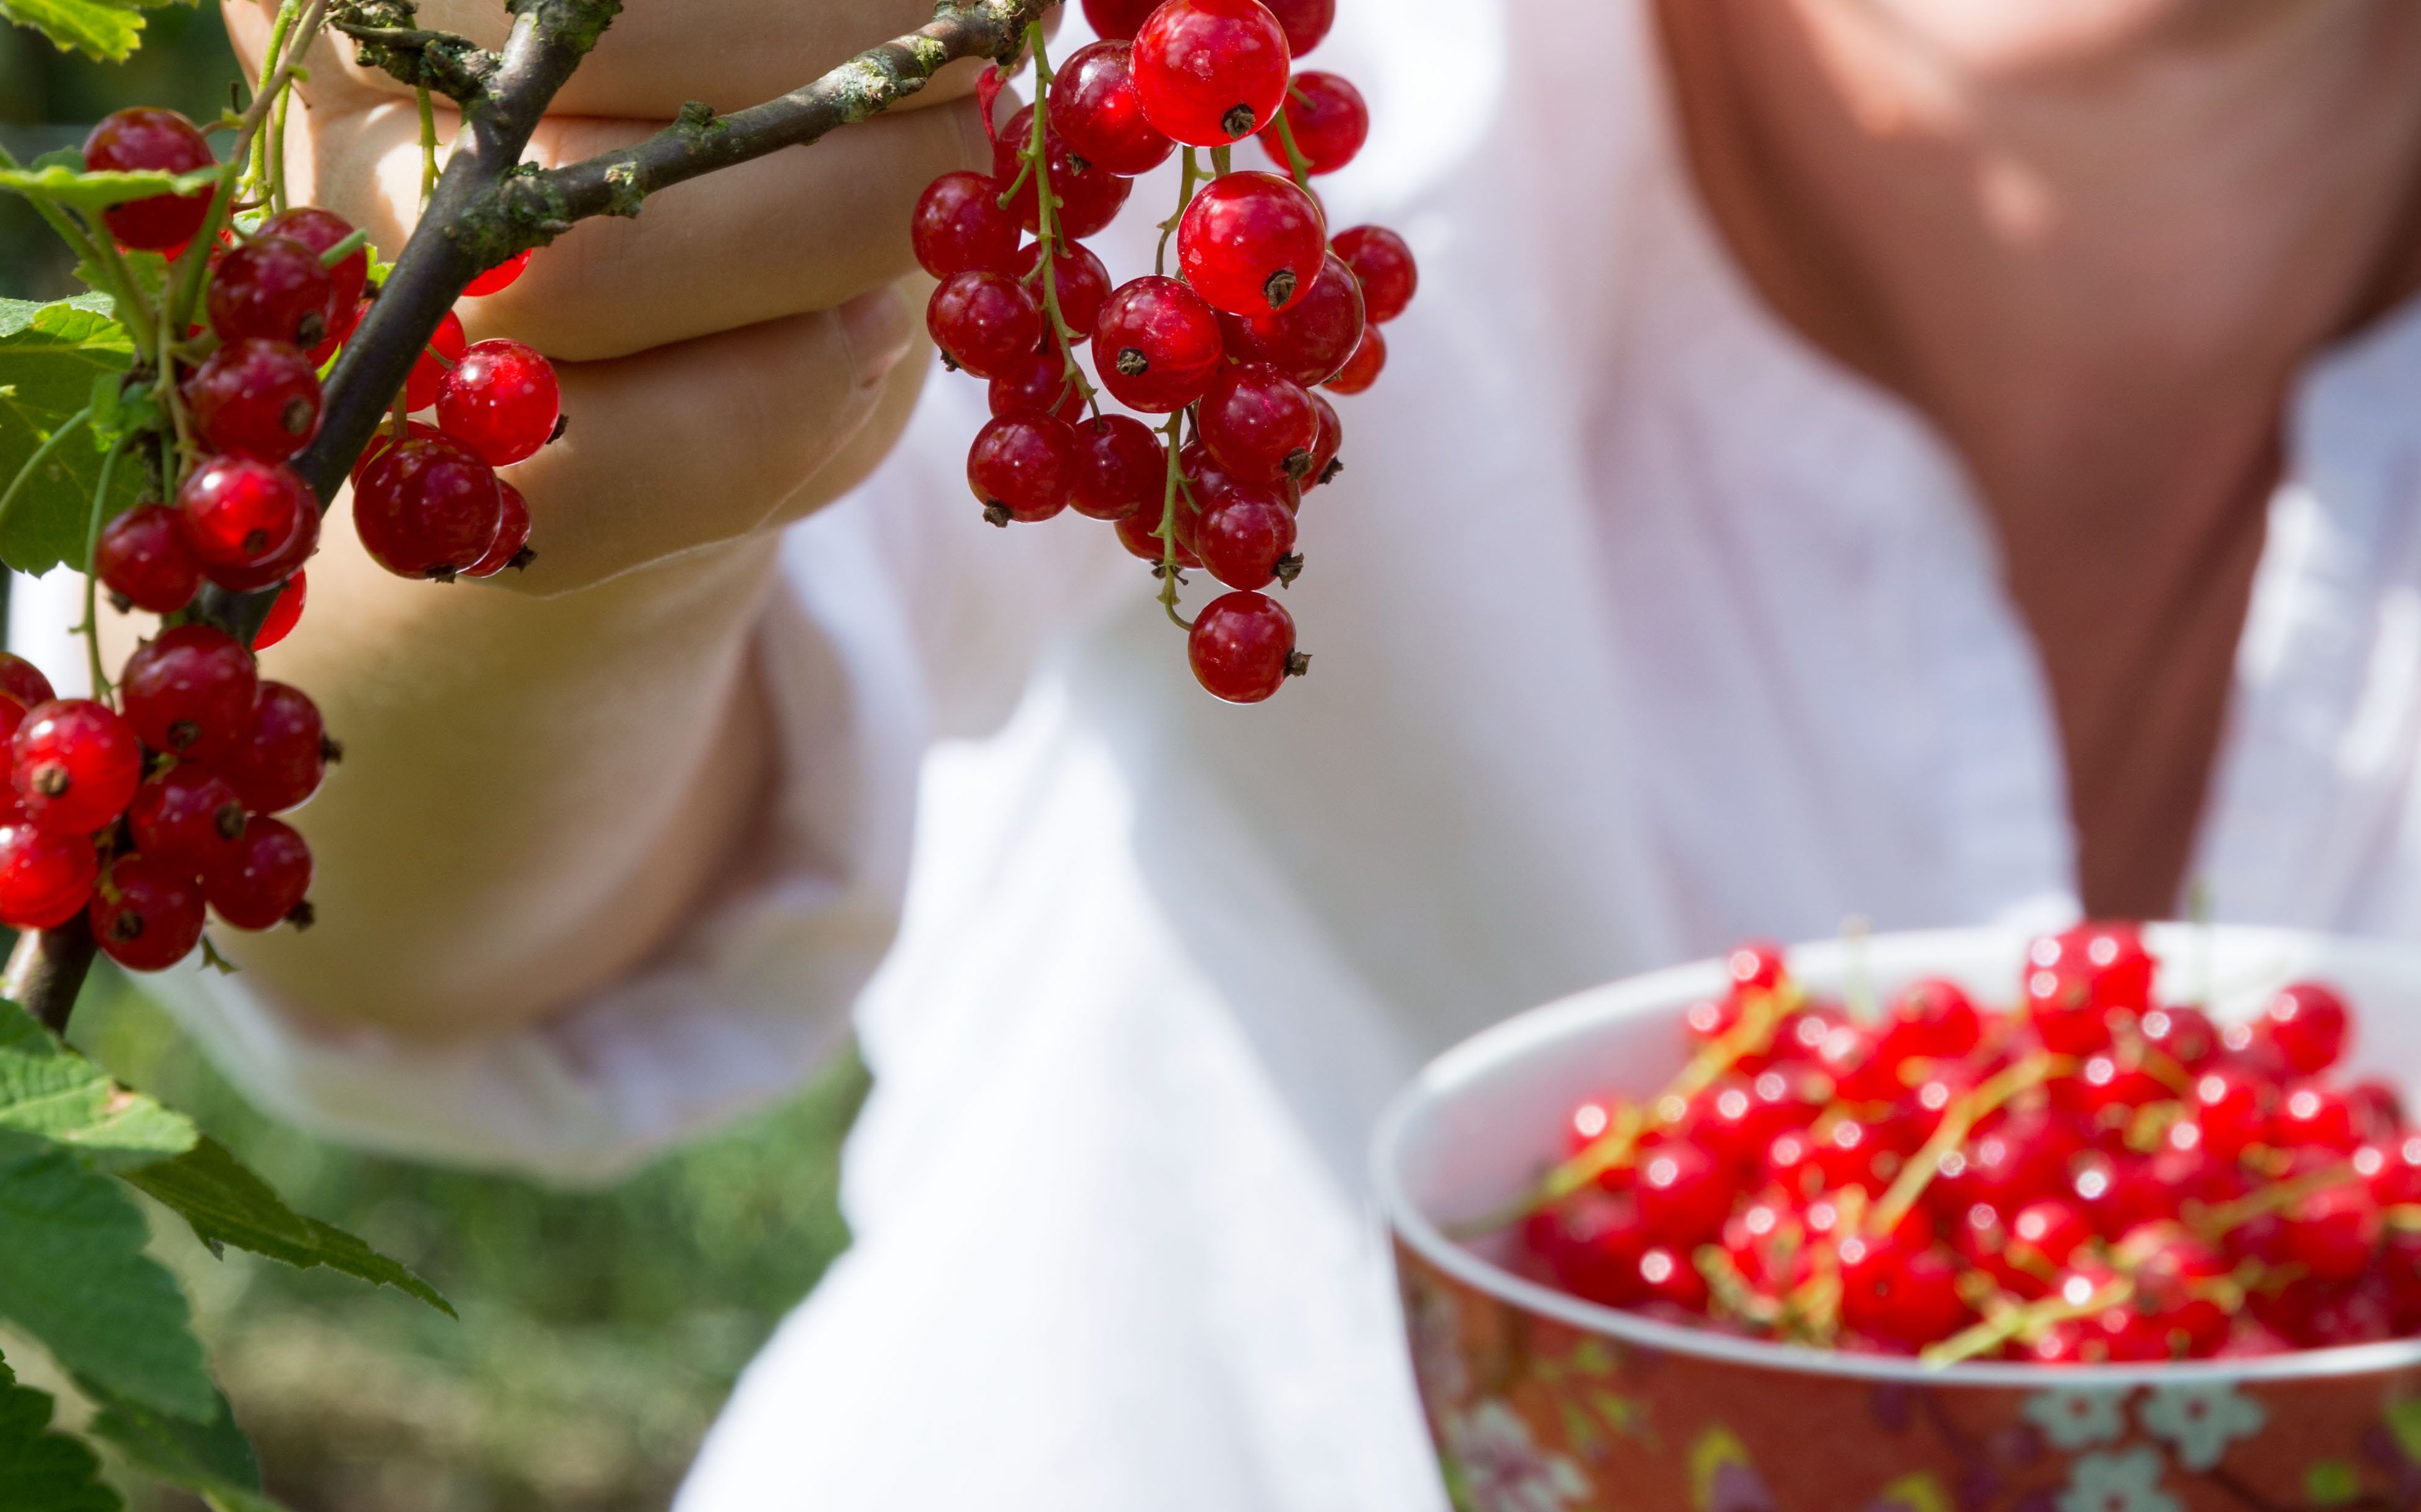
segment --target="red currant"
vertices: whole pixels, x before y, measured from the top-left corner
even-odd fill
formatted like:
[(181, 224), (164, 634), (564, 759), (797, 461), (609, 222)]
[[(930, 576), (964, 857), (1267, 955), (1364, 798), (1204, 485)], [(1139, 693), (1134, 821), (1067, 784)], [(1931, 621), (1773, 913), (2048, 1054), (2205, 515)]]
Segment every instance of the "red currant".
[(415, 362), (406, 382), (406, 411), (416, 413), (436, 403), (445, 375), (467, 353), (467, 337), (459, 318), (450, 309), (442, 319), (426, 350)]
[(1418, 290), (1417, 264), (1408, 245), (1397, 232), (1376, 226), (1361, 226), (1337, 234), (1332, 247), (1355, 273), (1363, 286), (1367, 318), (1373, 324), (1388, 322), (1403, 313)]
[[(1296, 74), (1281, 115), (1309, 175), (1332, 174), (1350, 164), (1366, 144), (1369, 127), (1367, 104), (1357, 88), (1340, 75), (1314, 70)], [(1262, 145), (1281, 165), (1290, 165), (1284, 136), (1275, 122), (1261, 132)]]
[(1214, 308), (1238, 315), (1259, 315), (1287, 310), (1307, 293), (1327, 257), (1324, 224), (1317, 205), (1289, 179), (1269, 173), (1235, 172), (1215, 179), (1197, 194), (1183, 214), (1178, 234), (1179, 260), (1190, 286)]
[(1116, 289), (1104, 306), (1093, 340), (1092, 351), (1101, 382), (1122, 405), (1144, 413), (1167, 413), (1195, 402), (1207, 390), (1216, 373), (1224, 350), (1216, 313), (1191, 289), (1173, 279), (1147, 275)]
[(369, 308), (369, 302), (365, 298), (340, 312), (339, 318), (320, 343), (309, 350), (306, 355), (316, 371), (325, 367), (329, 361), (351, 335)]
[(489, 465), (449, 439), (412, 439), (393, 447), (372, 466), (355, 491), (355, 530), (364, 549), (385, 569), (400, 576), (445, 581), (481, 561), (494, 542), (502, 524), (503, 506), (498, 481)]
[[(1072, 152), (1055, 128), (1047, 132), (1049, 186), (1057, 202), (1056, 229), (1067, 238), (1093, 236), (1112, 224), (1132, 191), (1134, 182)], [(1001, 193), (1010, 193), (1009, 210), (1026, 231), (1039, 230), (1039, 197), (1037, 175), (1023, 172), (1020, 153), (1031, 148), (1034, 113), (1030, 106), (1020, 111), (997, 137), (994, 148), (994, 178)]]
[[(1054, 283), (1061, 319), (1079, 339), (1089, 338), (1095, 330), (1101, 311), (1111, 291), (1110, 275), (1099, 257), (1080, 244), (1063, 245), (1053, 257)], [(1042, 299), (1041, 284), (1037, 273), (1040, 262), (1039, 242), (1028, 244), (1016, 255), (1011, 269), (1039, 304)]]
[(2305, 1199), (2289, 1213), (2285, 1235), (2286, 1257), (2304, 1267), (2312, 1278), (2323, 1282), (2351, 1281), (2367, 1270), (2381, 1238), (2381, 1214), (2368, 1190), (2358, 1183), (2328, 1189)]
[(1981, 1021), (1973, 1002), (1957, 984), (1939, 978), (1920, 981), (1902, 991), (1891, 1007), (1891, 1022), (1884, 1038), (1884, 1052), (1898, 1058), (1953, 1058), (1966, 1055), (1976, 1049), (1981, 1037)]
[(54, 700), (29, 709), (11, 740), (12, 781), (33, 824), (53, 834), (87, 835), (115, 821), (126, 807), (141, 776), (141, 749), (133, 730), (106, 706), (87, 699)]
[(1344, 437), (1341, 419), (1335, 408), (1324, 396), (1316, 393), (1311, 397), (1320, 423), (1319, 438), (1313, 449), (1312, 468), (1304, 484), (1304, 488), (1317, 487), (1330, 482), (1344, 470), (1339, 456)]
[(1358, 350), (1367, 326), (1361, 285), (1342, 261), (1330, 253), (1322, 257), (1321, 270), (1303, 297), (1284, 311), (1246, 316), (1222, 314), (1221, 322), (1227, 349), (1239, 360), (1266, 361), (1304, 384), (1317, 384), (1334, 376)]
[(128, 821), (137, 849), (146, 855), (195, 876), (235, 861), (247, 817), (242, 802), (231, 783), (194, 763), (180, 762), (138, 786), (128, 810)]
[[(203, 133), (177, 111), (151, 107), (136, 107), (117, 111), (100, 122), (87, 136), (83, 148), (86, 167), (92, 171), (188, 173), (213, 166), (215, 161)], [(205, 188), (184, 195), (163, 195), (113, 206), (103, 212), (104, 224), (117, 242), (129, 248), (164, 251), (181, 246), (197, 233), (208, 215), (211, 193)]]
[(285, 464), (227, 454), (211, 459), (190, 475), (180, 490), (178, 504), (186, 543), (206, 569), (255, 568), (274, 559), (290, 547), (318, 509), (307, 485)]
[(1735, 1195), (1726, 1172), (1703, 1150), (1688, 1144), (1675, 1143), (1655, 1147), (1642, 1160), (1634, 1190), (1642, 1224), (1653, 1239), (1686, 1253), (1697, 1243), (1714, 1237), (1730, 1212)]
[(1088, 22), (1097, 36), (1105, 39), (1131, 41), (1143, 23), (1159, 6), (1162, 0), (1084, 0), (1083, 8)]
[(298, 348), (280, 342), (247, 337), (223, 346), (186, 382), (184, 397), (204, 443), (216, 451), (240, 453), (268, 461), (282, 461), (302, 449), (319, 430), (322, 397), (315, 367)]
[(2179, 1067), (2191, 1069), (2201, 1066), (2219, 1051), (2220, 1036), (2207, 1015), (2192, 1007), (2159, 1007), (2145, 1012), (2137, 1027), (2147, 1045), (2162, 1052)]
[(991, 379), (988, 397), (991, 413), (997, 418), (1026, 413), (1050, 414), (1068, 424), (1075, 424), (1085, 413), (1086, 400), (1064, 359), (1054, 347), (1047, 347), (1017, 367)]
[(160, 614), (172, 614), (189, 603), (202, 584), (202, 566), (186, 544), (179, 512), (160, 504), (148, 504), (117, 515), (102, 531), (94, 556), (95, 569), (104, 585), (125, 604)]
[(1297, 532), (1294, 516), (1275, 490), (1264, 486), (1240, 485), (1206, 507), (1192, 531), (1194, 548), (1211, 575), (1232, 589), (1257, 589), (1277, 579), (1289, 584), (1301, 570), (1302, 559), (1294, 554)]
[(301, 511), (301, 528), (283, 552), (254, 568), (206, 566), (206, 576), (219, 586), (233, 592), (250, 593), (283, 583), (294, 576), (318, 549), (322, 515), (314, 501)]
[[(1131, 554), (1156, 565), (1170, 559), (1171, 554), (1161, 535), (1164, 510), (1159, 501), (1155, 499), (1147, 507), (1117, 522), (1115, 528), (1120, 542)], [(1173, 559), (1179, 569), (1198, 569), (1202, 565), (1184, 539), (1184, 532), (1180, 530), (1174, 545)], [(1184, 511), (1181, 503), (1178, 513), (1181, 521)]]
[(1077, 446), (1074, 433), (1066, 423), (1043, 414), (1031, 413), (992, 419), (978, 432), (970, 453), (967, 473), (969, 483), (991, 522), (1004, 526), (1011, 521), (1032, 522), (1049, 519), (1066, 507), (1073, 487)]
[(1524, 1229), (1531, 1250), (1544, 1260), (1556, 1282), (1573, 1294), (1605, 1306), (1628, 1306), (1644, 1299), (1639, 1265), (1651, 1244), (1632, 1198), (1591, 1192), (1534, 1215)]
[(508, 568), (524, 571), (536, 554), (528, 545), (533, 524), (524, 495), (510, 482), (499, 478), (497, 484), (501, 508), (498, 531), (486, 554), (462, 574), (475, 579), (493, 578)]
[(252, 647), (256, 651), (264, 650), (283, 641), (298, 624), (307, 600), (307, 575), (298, 570), (282, 587), (254, 638)]
[(99, 947), (119, 965), (133, 971), (157, 973), (180, 962), (199, 942), (205, 923), (203, 893), (192, 876), (157, 860), (139, 855), (122, 857), (113, 863), (90, 899), (90, 923)]
[(533, 255), (532, 249), (524, 249), (476, 276), (464, 289), (465, 295), (471, 297), (486, 297), (502, 291), (515, 284), (525, 271)]
[(1224, 146), (1247, 137), (1270, 122), (1285, 98), (1290, 61), (1286, 33), (1275, 17), (1257, 0), (1169, 0), (1151, 15), (1135, 35), (1132, 70), (1148, 120), (1175, 141), (1199, 147)]
[(1164, 163), (1174, 151), (1175, 143), (1148, 121), (1132, 73), (1132, 47), (1125, 40), (1103, 40), (1089, 45), (1071, 55), (1056, 72), (1050, 95), (1052, 129), (1062, 136), (1071, 152), (1114, 174), (1129, 177), (1146, 173)]
[(2313, 1075), (2335, 1064), (2344, 1052), (2349, 1037), (2350, 1015), (2342, 999), (2332, 989), (2305, 982), (2282, 990), (2268, 1005), (2259, 1027), (2284, 1055), (2288, 1065), (2296, 1074)]
[(917, 204), (911, 225), (912, 246), (920, 266), (937, 279), (970, 271), (1008, 272), (1021, 237), (1017, 218), (999, 204), (1000, 187), (987, 175), (965, 170), (944, 174), (926, 188)]
[(2223, 1068), (2204, 1072), (2195, 1082), (2192, 1097), (2203, 1150), (2215, 1159), (2231, 1161), (2267, 1134), (2274, 1093), (2267, 1083), (2232, 1068)]
[(1957, 1288), (1958, 1270), (1955, 1258), (1936, 1246), (1909, 1252), (1888, 1237), (1851, 1236), (1838, 1244), (1841, 1283), (1841, 1320), (1851, 1329), (1872, 1339), (1912, 1349), (1957, 1333), (1972, 1315)]
[(258, 236), (280, 237), (298, 242), (321, 257), (332, 288), (326, 311), (329, 336), (344, 335), (358, 320), (358, 309), (367, 283), (369, 258), (367, 245), (357, 246), (331, 268), (324, 263), (325, 255), (353, 234), (355, 228), (339, 215), (317, 207), (299, 207), (275, 214), (259, 227)]
[(251, 722), (259, 681), (252, 656), (234, 638), (211, 626), (193, 624), (169, 629), (142, 646), (127, 661), (119, 686), (127, 721), (147, 745), (156, 750), (213, 762), (240, 751)]
[(330, 744), (317, 706), (301, 690), (274, 681), (261, 681), (248, 733), (241, 748), (217, 764), (248, 809), (255, 814), (280, 814), (303, 804), (322, 783)]
[(13, 653), (0, 651), (0, 693), (27, 708), (54, 699), (56, 695), (52, 684), (40, 669), (25, 659)]
[(1285, 478), (1299, 482), (1310, 474), (1320, 424), (1308, 391), (1271, 365), (1253, 363), (1223, 368), (1201, 399), (1195, 417), (1204, 442), (1226, 472), (1246, 482), (1273, 482)]
[(207, 304), (211, 326), (223, 342), (255, 337), (288, 343), (301, 350), (314, 347), (327, 336), (332, 320), (334, 283), (316, 252), (300, 242), (278, 236), (257, 236), (221, 258), (213, 268)]
[(1189, 635), (1189, 659), (1199, 682), (1215, 696), (1231, 703), (1257, 703), (1270, 697), (1288, 678), (1307, 673), (1309, 658), (1296, 650), (1293, 619), (1278, 602), (1256, 592), (1238, 591), (1218, 598), (1201, 611)]
[(1316, 48), (1329, 33), (1335, 22), (1336, 0), (1265, 0), (1267, 7), (1281, 23), (1291, 55), (1298, 58)]
[(1373, 385), (1383, 369), (1387, 359), (1387, 347), (1382, 333), (1373, 324), (1367, 328), (1351, 358), (1322, 385), (1332, 392), (1351, 396), (1365, 392)]
[(1123, 521), (1149, 506), (1155, 525), (1166, 488), (1167, 457), (1160, 440), (1149, 428), (1128, 416), (1112, 414), (1075, 426), (1078, 449), (1070, 502), (1077, 512), (1098, 520)]
[[(368, 470), (399, 439), (383, 424), (374, 434), (351, 470), (351, 481), (357, 488)], [(436, 427), (418, 421), (409, 421), (406, 439), (435, 438), (444, 434)]]
[(938, 346), (959, 366), (981, 379), (1012, 369), (1035, 351), (1045, 335), (1043, 316), (1037, 301), (1015, 277), (1001, 273), (976, 271), (957, 273), (940, 283), (928, 305), (928, 329)]
[(233, 927), (263, 931), (289, 918), (300, 927), (309, 923), (309, 909), (305, 900), (311, 881), (312, 864), (308, 847), (292, 828), (274, 818), (256, 817), (248, 821), (234, 860), (205, 874), (202, 880), (208, 905)]
[(89, 837), (50, 833), (27, 822), (0, 827), (0, 923), (18, 929), (55, 927), (77, 914), (89, 899), (98, 873), (98, 860)]
[(2355, 1127), (2353, 1107), (2343, 1093), (2320, 1083), (2306, 1082), (2287, 1088), (2272, 1115), (2265, 1143), (2288, 1150), (2312, 1148), (2350, 1153), (2362, 1142), (2360, 1131)]
[(493, 467), (507, 466), (531, 457), (551, 439), (561, 415), (560, 390), (552, 363), (533, 349), (512, 340), (490, 339), (470, 347), (456, 366), (441, 381), (436, 406), (440, 430)]

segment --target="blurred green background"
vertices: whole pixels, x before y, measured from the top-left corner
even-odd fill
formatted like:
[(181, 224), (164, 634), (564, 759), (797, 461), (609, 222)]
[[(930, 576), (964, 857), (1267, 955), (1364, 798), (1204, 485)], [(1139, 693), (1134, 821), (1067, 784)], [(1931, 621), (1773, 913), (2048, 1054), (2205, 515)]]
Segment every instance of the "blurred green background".
[[(431, 1280), (461, 1311), (459, 1324), (394, 1294), (231, 1254), (221, 1261), (164, 1224), (156, 1248), (187, 1278), (222, 1381), (260, 1449), (271, 1490), (299, 1512), (623, 1512), (663, 1508), (713, 1414), (751, 1354), (848, 1241), (836, 1204), (837, 1148), (867, 1087), (862, 1068), (846, 1058), (794, 1102), (668, 1158), (613, 1190), (581, 1193), (368, 1158), (277, 1126), (247, 1107), (125, 977), (98, 974), (79, 1011), (74, 1037), (124, 1079), (185, 1110), (272, 1180), (296, 1208), (355, 1231)], [(92, 66), (0, 23), (0, 141), (22, 157), (81, 141), (82, 128), (125, 103), (164, 104), (205, 118), (224, 105), (238, 73), (214, 6), (152, 10), (146, 48), (128, 66)], [(0, 296), (50, 298), (73, 291), (62, 258), (33, 214), (0, 195)], [(150, 1512), (196, 1504), (158, 1499)]]

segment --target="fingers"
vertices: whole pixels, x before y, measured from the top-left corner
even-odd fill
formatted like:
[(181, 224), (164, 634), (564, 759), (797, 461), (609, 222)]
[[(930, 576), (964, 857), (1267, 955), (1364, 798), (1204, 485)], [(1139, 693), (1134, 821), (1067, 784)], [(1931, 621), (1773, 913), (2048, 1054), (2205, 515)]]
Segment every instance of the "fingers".
[(786, 505), (857, 439), (893, 385), (919, 382), (923, 364), (905, 361), (918, 340), (916, 314), (902, 291), (887, 287), (833, 311), (791, 317), (633, 356), (558, 366), (568, 426), (563, 437), (506, 474), (529, 499), (538, 561), (509, 585), (546, 595), (598, 583), (628, 568), (744, 535), (787, 519)]

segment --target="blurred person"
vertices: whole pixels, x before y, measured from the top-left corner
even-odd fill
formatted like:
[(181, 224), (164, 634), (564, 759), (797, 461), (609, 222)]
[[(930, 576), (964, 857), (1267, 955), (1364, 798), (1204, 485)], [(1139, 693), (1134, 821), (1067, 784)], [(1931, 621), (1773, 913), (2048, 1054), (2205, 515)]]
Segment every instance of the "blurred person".
[[(1305, 576), (1288, 597), (1316, 671), (1261, 708), (1222, 708), (1195, 688), (1143, 568), (1089, 522), (989, 530), (961, 477), (982, 386), (929, 373), (905, 226), (924, 182), (987, 159), (963, 75), (898, 116), (658, 196), (636, 222), (583, 225), (469, 318), (561, 362), (570, 432), (512, 475), (532, 501), (539, 559), (524, 578), (437, 590), (378, 572), (335, 513), (305, 624), (265, 664), (318, 697), (350, 758), (300, 821), (320, 859), (318, 928), (241, 941), (242, 975), (170, 982), (183, 1021), (266, 1104), (310, 1127), (412, 1155), (590, 1179), (796, 1086), (852, 1023), (878, 1079), (847, 1170), (856, 1247), (752, 1367), (682, 1495), (684, 1512), (790, 1507), (1187, 1512), (1439, 1507), (1361, 1165), (1375, 1110), (1427, 1055), (1529, 1004), (1752, 936), (1818, 937), (1855, 912), (1881, 927), (2171, 913), (2198, 881), (2220, 917), (2421, 940), (2421, 9), (2394, 0), (1350, 0), (1319, 59), (1366, 86), (1376, 125), (1365, 160), (1325, 185), (1334, 225), (1399, 224), (1423, 259), (1422, 297), (1393, 327), (1390, 382), (1343, 405), (1346, 473), (1304, 506)], [(537, 139), (548, 162), (634, 138), (689, 99), (743, 106), (922, 20), (925, 0), (632, 2)], [(324, 201), (399, 246), (417, 186), (410, 101), (330, 56), (292, 145)], [(425, 23), (497, 38), (493, 7), (430, 0)], [(230, 0), (238, 45), (258, 60), (265, 10)], [(1106, 238), (1115, 276), (1145, 271), (1148, 248)]]

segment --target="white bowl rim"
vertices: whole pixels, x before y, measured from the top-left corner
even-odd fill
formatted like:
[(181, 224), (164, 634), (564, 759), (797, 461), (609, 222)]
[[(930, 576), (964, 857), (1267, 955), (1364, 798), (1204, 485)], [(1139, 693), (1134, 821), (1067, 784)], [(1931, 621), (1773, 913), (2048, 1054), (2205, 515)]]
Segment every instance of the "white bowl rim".
[[(1652, 1349), (1754, 1369), (1920, 1385), (2036, 1390), (2091, 1389), (2350, 1377), (2421, 1366), (2421, 1337), (2241, 1359), (2103, 1364), (2035, 1364), (1990, 1361), (1931, 1366), (1913, 1358), (1859, 1354), (1755, 1340), (1656, 1319), (1596, 1303), (1524, 1279), (1456, 1244), (1411, 1202), (1398, 1178), (1394, 1159), (1414, 1119), (1462, 1083), (1601, 1021), (1687, 994), (1715, 963), (1702, 959), (1605, 984), (1517, 1015), (1467, 1039), (1432, 1061), (1388, 1104), (1369, 1146), (1375, 1192), (1389, 1226), (1425, 1262), (1479, 1292), (1573, 1327)], [(2216, 925), (2150, 927), (2156, 954), (2162, 934), (2178, 940), (2189, 929), (2208, 927), (2257, 943), (2265, 937), (2283, 944), (2324, 942), (2331, 955), (2410, 963), (2421, 956), (2420, 946), (2281, 929)], [(2025, 932), (2003, 927), (1877, 934), (1865, 943), (1950, 950), (2008, 941)], [(1793, 960), (1827, 960), (1846, 948), (1839, 940), (1789, 947)]]

